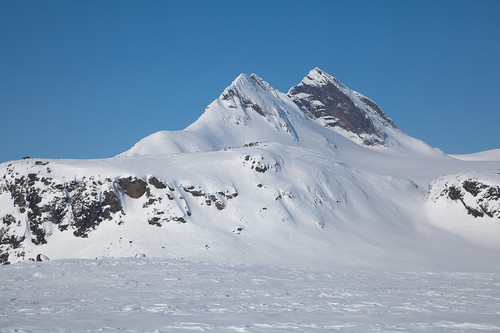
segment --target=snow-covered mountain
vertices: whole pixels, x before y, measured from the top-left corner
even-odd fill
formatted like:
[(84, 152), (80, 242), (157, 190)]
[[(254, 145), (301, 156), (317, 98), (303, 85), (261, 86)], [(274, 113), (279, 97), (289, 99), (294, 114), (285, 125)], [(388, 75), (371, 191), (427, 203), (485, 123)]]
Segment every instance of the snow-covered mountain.
[(28, 159), (0, 164), (0, 262), (7, 263), (34, 258), (40, 253), (53, 258), (87, 258), (143, 255), (157, 257), (300, 266), (305, 265), (401, 265), (457, 268), (476, 266), (500, 269), (497, 257), (500, 252), (499, 177), (499, 159), (482, 160), (452, 157), (402, 132), (374, 101), (346, 87), (333, 77), (316, 68), (286, 94), (276, 90), (256, 75), (241, 74), (205, 111), (197, 121), (182, 131), (155, 133), (141, 140), (129, 150), (113, 158), (98, 160), (64, 160)]
[(349, 139), (349, 148), (359, 145), (390, 151), (414, 155), (441, 155), (441, 152), (416, 139), (410, 137), (397, 129), (393, 122), (373, 101), (346, 87), (333, 77), (316, 68), (287, 94), (277, 91), (255, 74), (248, 75), (242, 74), (210, 105), (196, 122), (182, 131), (163, 131), (155, 133), (141, 140), (129, 150), (119, 155), (121, 157), (215, 151), (230, 147), (240, 147), (253, 142), (274, 142), (289, 146), (295, 146), (313, 149), (336, 149), (332, 141), (347, 142), (339, 136)]

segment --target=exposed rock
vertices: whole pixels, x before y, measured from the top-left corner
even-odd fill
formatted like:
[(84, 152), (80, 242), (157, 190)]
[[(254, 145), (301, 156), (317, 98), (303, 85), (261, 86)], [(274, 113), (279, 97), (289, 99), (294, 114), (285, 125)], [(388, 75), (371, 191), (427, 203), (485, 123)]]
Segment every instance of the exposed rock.
[(114, 191), (104, 191), (103, 194), (104, 198), (102, 202), (103, 211), (102, 212), (102, 217), (106, 219), (111, 219), (111, 214), (114, 214), (118, 212), (123, 212), (123, 208), (120, 200)]
[(14, 235), (7, 235), (7, 233), (4, 228), (0, 229), (0, 244), (4, 245), (8, 245), (14, 249), (16, 249), (20, 247), (25, 238), (24, 236), (18, 237)]
[(7, 265), (11, 263), (8, 261), (9, 255), (9, 253), (5, 252), (0, 252), (0, 264), (3, 265)]
[(176, 221), (180, 223), (186, 223), (186, 220), (182, 217), (175, 217), (170, 220)]
[(146, 193), (147, 183), (141, 179), (134, 177), (129, 176), (131, 177), (123, 178), (119, 178), (118, 182), (121, 187), (129, 197), (136, 199), (140, 198), (140, 197)]
[(36, 257), (36, 261), (40, 262), (41, 261), (49, 261), (50, 259), (46, 256), (42, 254), (38, 254)]
[(182, 189), (187, 192), (196, 197), (206, 196), (206, 193), (200, 189), (195, 189), (195, 187), (191, 185), (189, 186), (183, 186)]
[(462, 185), (463, 189), (468, 192), (472, 194), (474, 197), (478, 196), (478, 195), (483, 189), (488, 188), (488, 186), (477, 181), (467, 180), (462, 183)]
[(281, 170), (281, 166), (280, 165), (277, 161), (264, 159), (264, 157), (262, 156), (255, 156), (245, 155), (244, 154), (243, 159), (244, 160), (243, 165), (247, 165), (249, 164), (251, 169), (257, 171), (255, 172), (264, 173), (268, 171), (268, 170), (272, 170), (276, 172), (280, 171)]
[(192, 185), (182, 186), (182, 189), (188, 193), (189, 193), (194, 197), (204, 197), (204, 203), (208, 206), (212, 206), (212, 202), (218, 210), (223, 210), (226, 206), (223, 199), (224, 198), (229, 200), (235, 198), (239, 194), (235, 191), (232, 191), (232, 193), (220, 191), (216, 193), (208, 193), (199, 187), (196, 187)]
[(158, 189), (163, 189), (167, 187), (167, 185), (156, 177), (152, 176), (148, 178), (148, 183)]
[[(18, 213), (25, 214), (26, 222), (17, 221), (12, 214), (7, 211), (5, 215), (0, 216), (2, 223), (2, 230), (0, 240), (0, 253), (7, 252), (20, 248), (25, 239), (23, 229), (29, 228), (30, 240), (35, 245), (45, 244), (53, 229), (47, 223), (55, 226), (61, 231), (71, 229), (76, 237), (87, 237), (89, 232), (94, 229), (105, 220), (110, 220), (124, 214), (120, 199), (115, 192), (115, 186), (111, 179), (96, 181), (94, 177), (84, 177), (68, 182), (40, 176), (40, 171), (30, 173), (24, 176), (15, 171), (15, 167), (9, 167), (6, 174), (11, 177), (4, 177), (0, 185), (3, 190), (10, 194), (14, 208), (18, 208)], [(36, 161), (32, 164), (39, 170), (46, 164), (35, 163), (41, 161)], [(23, 252), (15, 252), (20, 256)], [(21, 225), (27, 222), (27, 227)]]
[(472, 178), (462, 180), (458, 179), (451, 184), (440, 179), (431, 184), (428, 195), (428, 199), (435, 201), (441, 198), (446, 198), (450, 200), (460, 202), (464, 207), (467, 213), (475, 217), (484, 217), (485, 215), (492, 218), (500, 219), (500, 186), (495, 184), (491, 184)]
[(156, 226), (160, 227), (163, 225), (160, 222), (160, 217), (153, 217), (148, 219), (148, 223), (152, 225), (156, 225)]
[(377, 118), (384, 126), (395, 127), (393, 122), (381, 109), (375, 102), (359, 94), (352, 91), (343, 85), (336, 79), (316, 68), (298, 85), (291, 88), (288, 94), (297, 105), (308, 117), (316, 119), (322, 119), (327, 127), (338, 127), (355, 135), (362, 140), (365, 145), (385, 145), (385, 137), (383, 133), (375, 124), (369, 115), (370, 114)]
[(16, 224), (16, 220), (15, 219), (12, 215), (8, 214), (4, 216), (2, 220), (3, 220), (3, 225), (6, 226), (10, 226), (12, 224)]

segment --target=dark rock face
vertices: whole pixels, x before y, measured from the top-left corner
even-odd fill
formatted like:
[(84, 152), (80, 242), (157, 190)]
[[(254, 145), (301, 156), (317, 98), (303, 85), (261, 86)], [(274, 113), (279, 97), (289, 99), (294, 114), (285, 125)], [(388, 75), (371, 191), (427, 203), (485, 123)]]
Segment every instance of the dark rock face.
[[(74, 236), (84, 238), (101, 223), (105, 221), (119, 220), (124, 214), (115, 182), (108, 178), (99, 180), (92, 176), (68, 181), (64, 181), (41, 175), (41, 168), (49, 163), (35, 163), (32, 168), (33, 172), (23, 175), (19, 174), (13, 166), (7, 168), (6, 174), (0, 181), (0, 194), (10, 196), (13, 206), (10, 211), (6, 208), (4, 215), (0, 215), (0, 255), (4, 264), (8, 262), (9, 252), (15, 252), (18, 257), (24, 257), (25, 254), (21, 247), (24, 241), (29, 241), (36, 245), (46, 244), (54, 229), (48, 225), (52, 225), (60, 231), (71, 230)], [(21, 220), (16, 220), (17, 214), (22, 214)]]
[[(75, 236), (82, 237), (87, 237), (89, 231), (96, 228), (103, 220), (112, 220), (112, 214), (122, 211), (121, 203), (114, 189), (113, 183), (110, 178), (100, 186), (92, 177), (66, 182), (62, 182), (46, 177), (40, 177), (36, 174), (28, 174), (27, 178), (23, 175), (12, 182), (7, 182), (6, 187), (21, 213), (26, 212), (31, 233), (31, 240), (35, 245), (45, 244), (47, 233), (42, 225), (46, 222), (50, 222), (56, 225), (59, 230), (63, 231), (71, 227)], [(11, 220), (8, 215), (3, 219)]]
[(117, 181), (126, 194), (132, 198), (137, 199), (139, 198), (146, 193), (147, 183), (141, 179), (134, 177), (129, 177), (125, 178), (121, 178)]
[(94, 183), (90, 184), (76, 181), (68, 184), (67, 189), (70, 195), (71, 208), (74, 219), (74, 227), (77, 229), (73, 232), (76, 237), (88, 237), (88, 232), (95, 229), (99, 224), (105, 220), (111, 220), (114, 213), (123, 212), (120, 200), (114, 191), (112, 181), (108, 180), (108, 189), (103, 191)]
[(497, 185), (487, 184), (474, 179), (468, 179), (458, 184), (454, 184), (448, 185), (441, 191), (440, 195), (454, 201), (459, 201), (463, 205), (467, 212), (469, 214), (475, 217), (481, 217), (486, 216), (500, 219), (500, 187)]
[[(9, 254), (8, 250), (18, 250), (21, 246), (25, 239), (24, 234), (20, 235), (15, 233), (16, 227), (21, 227), (21, 222), (16, 220), (12, 215), (8, 214), (1, 219), (2, 225), (0, 228), (0, 264), (9, 264)], [(22, 257), (25, 253), (22, 251), (18, 251), (18, 256)]]
[(153, 186), (157, 189), (164, 189), (168, 186), (167, 185), (156, 177), (153, 176), (148, 178), (148, 183)]
[(394, 123), (385, 114), (378, 105), (371, 100), (363, 96), (353, 92), (344, 87), (340, 82), (324, 73), (318, 69), (314, 69), (315, 77), (308, 76), (305, 81), (290, 89), (288, 94), (307, 116), (314, 119), (323, 119), (327, 127), (337, 127), (357, 135), (362, 139), (364, 144), (369, 145), (385, 145), (385, 136), (369, 117), (367, 112), (376, 115), (384, 126), (395, 127)]

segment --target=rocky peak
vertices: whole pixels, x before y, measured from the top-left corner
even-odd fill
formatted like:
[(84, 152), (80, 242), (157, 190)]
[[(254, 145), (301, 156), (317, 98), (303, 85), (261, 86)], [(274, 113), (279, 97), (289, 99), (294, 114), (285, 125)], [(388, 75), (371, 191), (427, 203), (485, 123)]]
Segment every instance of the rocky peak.
[(377, 104), (368, 98), (350, 89), (345, 86), (332, 76), (317, 68), (315, 68), (297, 85), (293, 87), (289, 90), (288, 95), (303, 112), (307, 116), (313, 119), (319, 119), (326, 126), (335, 129), (339, 129), (341, 134), (361, 142), (366, 145), (386, 145), (384, 127), (396, 128), (392, 120), (387, 116)]

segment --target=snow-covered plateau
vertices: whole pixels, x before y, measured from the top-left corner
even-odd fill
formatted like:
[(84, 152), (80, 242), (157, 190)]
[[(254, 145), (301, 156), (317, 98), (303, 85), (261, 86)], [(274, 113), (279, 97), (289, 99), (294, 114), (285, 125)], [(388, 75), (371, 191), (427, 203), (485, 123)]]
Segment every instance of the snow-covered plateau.
[(6, 331), (72, 331), (115, 330), (160, 332), (190, 330), (227, 332), (304, 331), (463, 331), (500, 330), (500, 156), (497, 151), (466, 155), (450, 155), (402, 132), (374, 101), (348, 88), (317, 67), (286, 94), (276, 90), (258, 76), (241, 74), (204, 112), (198, 120), (184, 130), (157, 132), (143, 139), (127, 151), (109, 159), (94, 160), (23, 159), (0, 164), (0, 263), (11, 264), (0, 268), (0, 326)]

